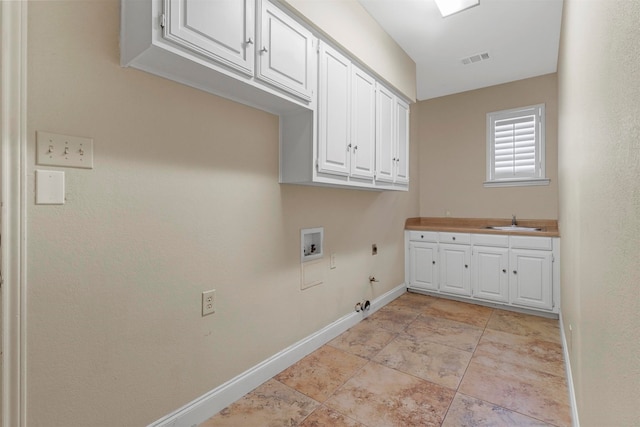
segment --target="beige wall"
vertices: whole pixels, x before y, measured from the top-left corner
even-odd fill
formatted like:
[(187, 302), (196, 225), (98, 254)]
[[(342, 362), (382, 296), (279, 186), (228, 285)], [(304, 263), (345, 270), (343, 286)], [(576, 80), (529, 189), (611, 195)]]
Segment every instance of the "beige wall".
[[(27, 422), (29, 427), (104, 426), (140, 426), (157, 420), (286, 347), (352, 311), (357, 300), (377, 297), (403, 282), (403, 225), (406, 218), (418, 214), (416, 184), (410, 192), (375, 192), (278, 185), (278, 117), (132, 69), (119, 67), (119, 1), (30, 2), (28, 24), (28, 168), (27, 313)], [(66, 169), (67, 201), (64, 206), (33, 205), (35, 131), (40, 130), (91, 137), (96, 145), (94, 170)], [(300, 291), (299, 228), (325, 226), (326, 252), (336, 254), (337, 268), (329, 271), (326, 257), (325, 284)], [(217, 292), (217, 314), (200, 317), (200, 292), (214, 288)], [(417, 147), (413, 145), (412, 170), (417, 171)], [(381, 280), (372, 287), (366, 280), (371, 273)], [(370, 255), (370, 244), (378, 243), (379, 255)]]
[(334, 40), (362, 62), (374, 70), (384, 79), (412, 101), (416, 100), (416, 67), (414, 62), (399, 46), (377, 23), (357, 0), (284, 0), (299, 13), (311, 21)]
[[(521, 218), (558, 219), (557, 138), (557, 99), (556, 74), (543, 76), (420, 102), (416, 104), (418, 122), (418, 135), (420, 175), (420, 216), (445, 216), (447, 211), (454, 217), (509, 218), (514, 214)], [(546, 172), (551, 181), (548, 186), (484, 188), (483, 183), (486, 178), (486, 113), (530, 105), (546, 103)]]
[(565, 5), (559, 69), (559, 127), (560, 214), (562, 237), (562, 312), (565, 328), (574, 330), (569, 336), (572, 371), (576, 388), (580, 422), (583, 427), (640, 426), (640, 101), (640, 3), (636, 1), (581, 1), (567, 0)]

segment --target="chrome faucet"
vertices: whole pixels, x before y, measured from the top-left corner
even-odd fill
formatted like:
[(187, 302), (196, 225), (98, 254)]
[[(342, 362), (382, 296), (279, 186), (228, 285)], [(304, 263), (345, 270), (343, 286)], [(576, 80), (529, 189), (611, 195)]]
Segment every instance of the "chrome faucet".
[(516, 216), (514, 213), (512, 216), (512, 223), (511, 225), (515, 227), (516, 225), (517, 227), (517, 223)]

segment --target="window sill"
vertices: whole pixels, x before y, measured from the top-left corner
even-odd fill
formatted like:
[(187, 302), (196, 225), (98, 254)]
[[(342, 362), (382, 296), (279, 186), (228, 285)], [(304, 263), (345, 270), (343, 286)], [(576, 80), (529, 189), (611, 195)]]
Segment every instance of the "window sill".
[(500, 187), (523, 186), (534, 186), (549, 185), (551, 179), (545, 178), (539, 178), (535, 179), (510, 179), (491, 181), (487, 181), (483, 183), (483, 186), (487, 188), (490, 187)]

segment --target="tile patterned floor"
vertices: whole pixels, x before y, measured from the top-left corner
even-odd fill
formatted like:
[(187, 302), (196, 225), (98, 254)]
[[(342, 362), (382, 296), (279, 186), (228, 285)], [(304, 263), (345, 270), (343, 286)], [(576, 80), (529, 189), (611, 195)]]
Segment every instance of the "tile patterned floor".
[(570, 426), (571, 422), (558, 321), (411, 293), (406, 293), (346, 332), (257, 388), (204, 423), (199, 427), (271, 427), (292, 426), (309, 427), (330, 426), (335, 427), (436, 426), (454, 427), (467, 426)]

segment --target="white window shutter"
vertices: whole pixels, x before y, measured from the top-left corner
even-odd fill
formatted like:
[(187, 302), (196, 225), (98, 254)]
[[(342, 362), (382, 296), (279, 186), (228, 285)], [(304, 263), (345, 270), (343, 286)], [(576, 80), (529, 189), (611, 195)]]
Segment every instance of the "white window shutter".
[(487, 144), (488, 163), (487, 168), (487, 181), (539, 179), (544, 177), (543, 163), (544, 159), (544, 104), (539, 105), (487, 114), (488, 137)]

